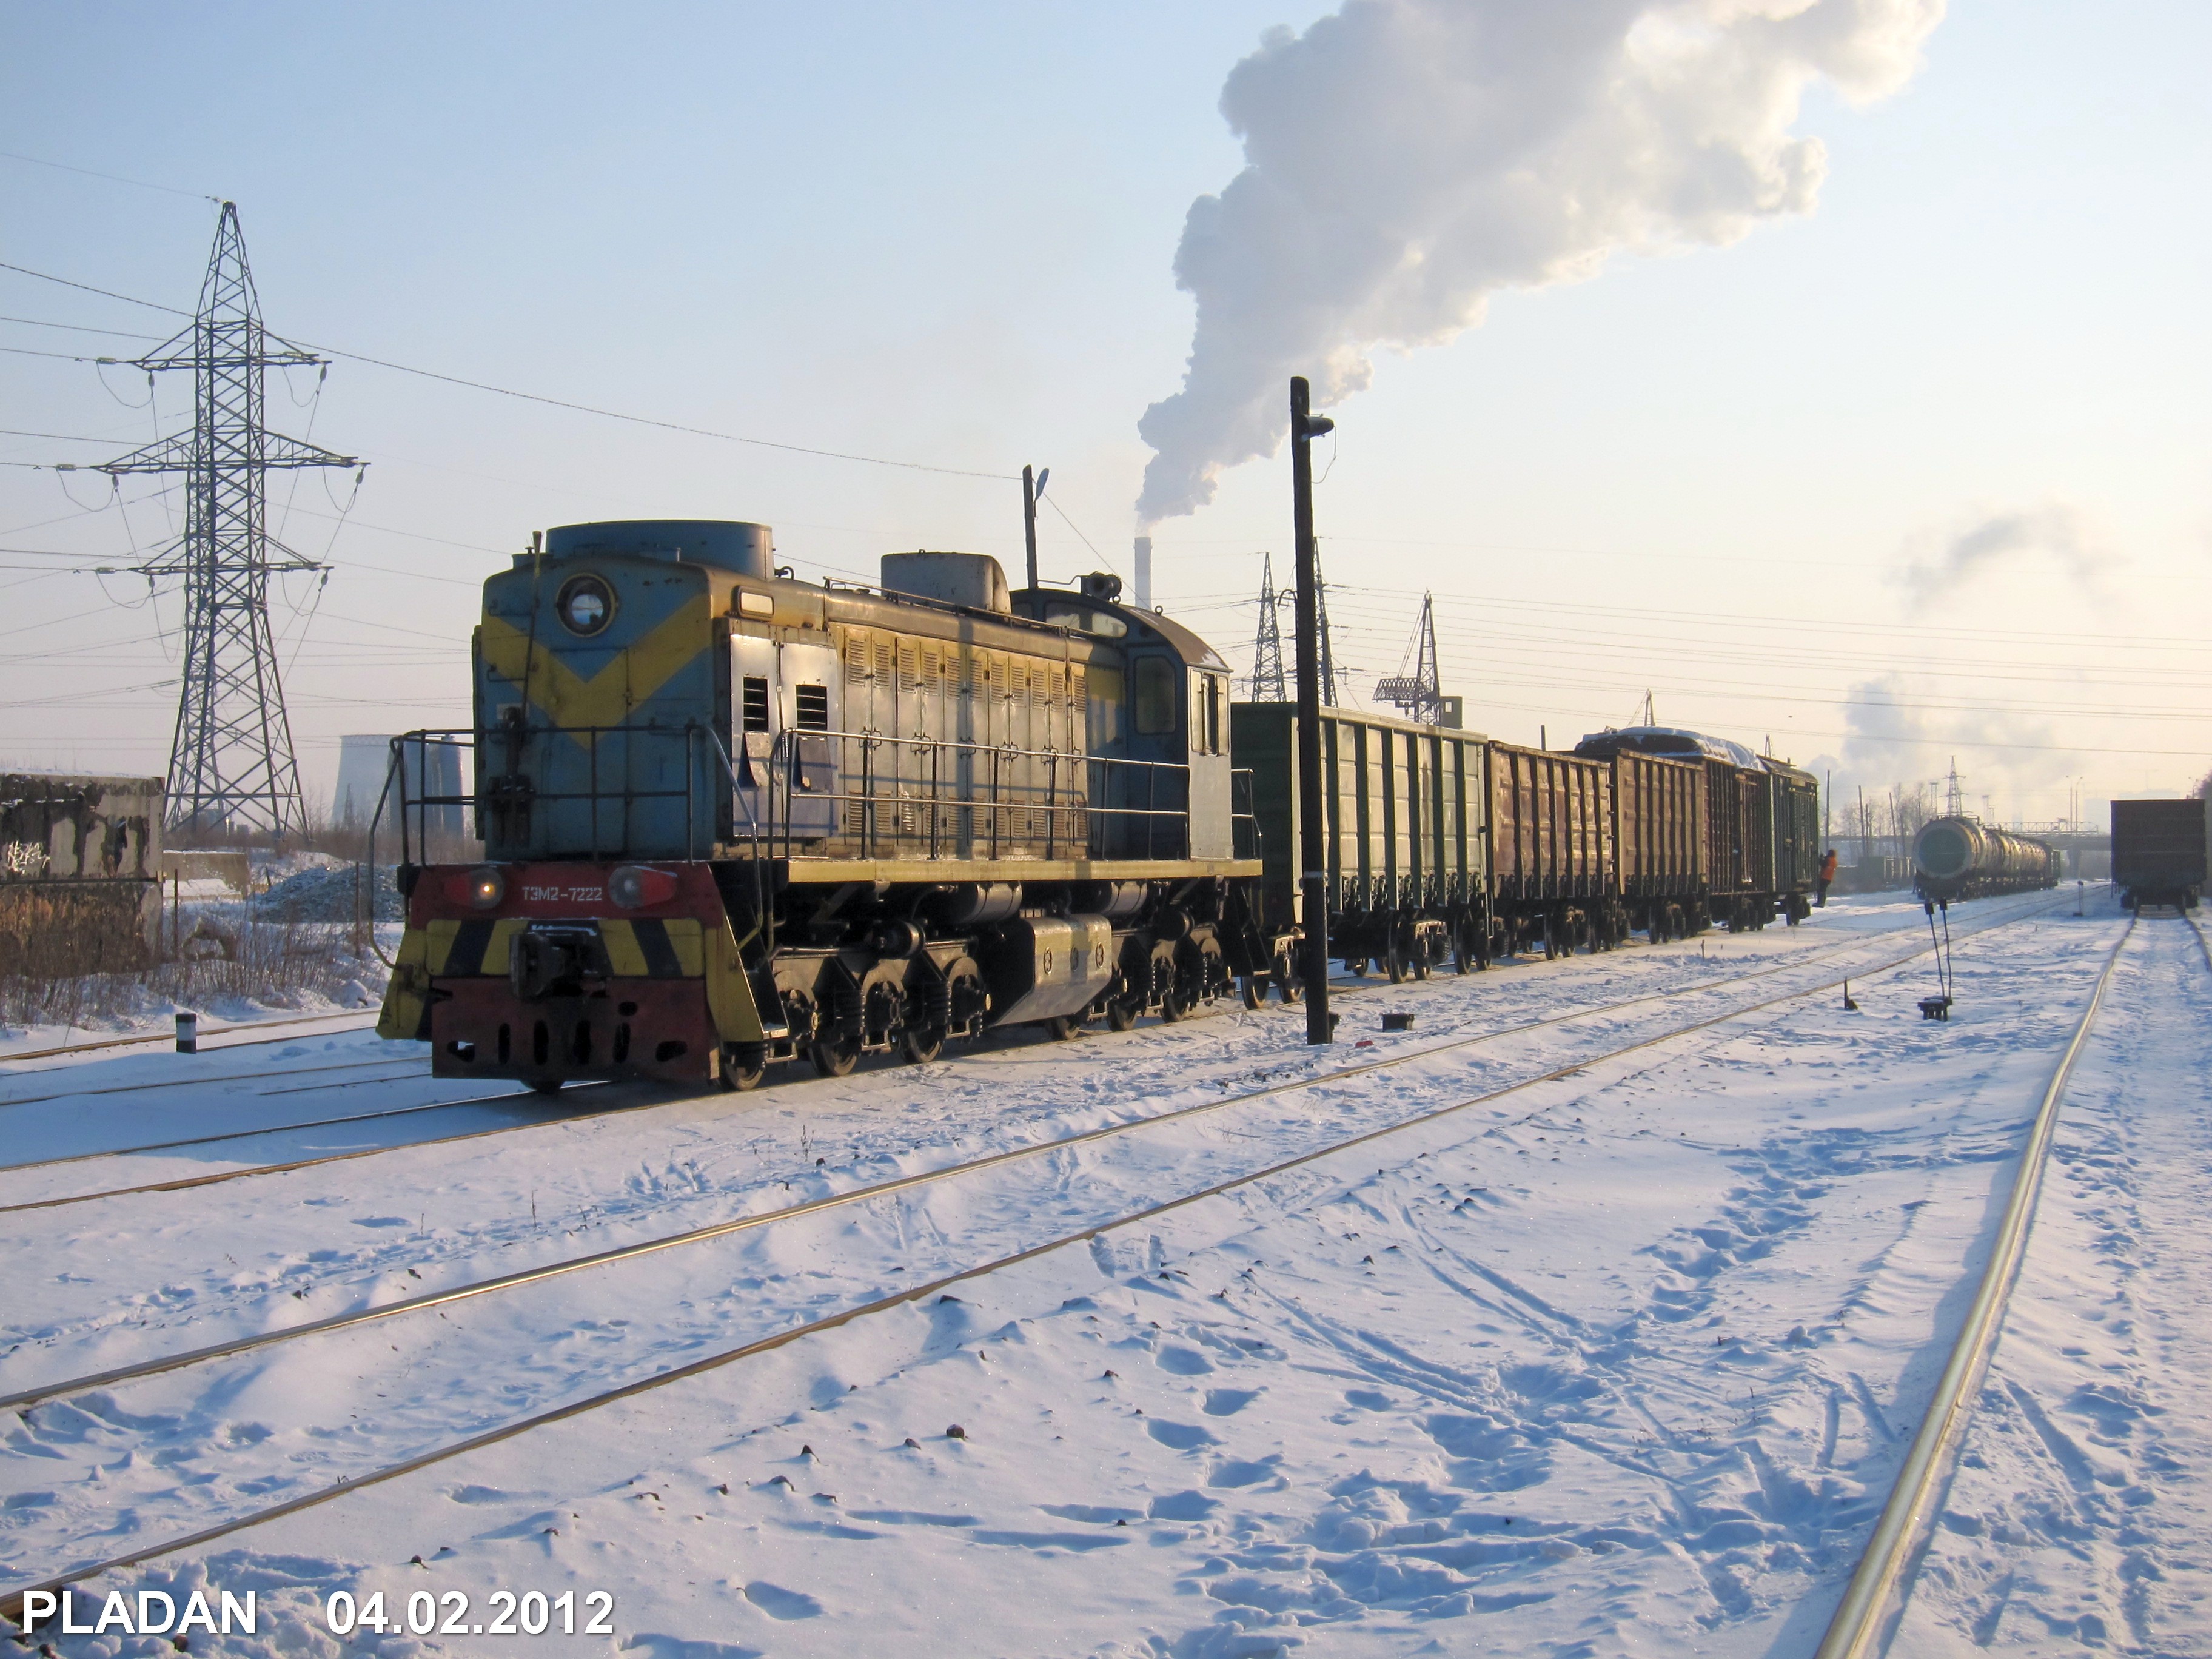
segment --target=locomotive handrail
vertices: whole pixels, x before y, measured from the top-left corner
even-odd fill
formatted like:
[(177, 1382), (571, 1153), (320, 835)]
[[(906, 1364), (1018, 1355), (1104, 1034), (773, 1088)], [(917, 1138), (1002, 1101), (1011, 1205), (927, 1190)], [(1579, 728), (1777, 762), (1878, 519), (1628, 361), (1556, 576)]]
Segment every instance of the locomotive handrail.
[[(781, 839), (787, 858), (793, 838), (788, 775), (804, 763), (796, 745), (809, 739), (861, 744), (860, 788), (803, 789), (807, 799), (857, 808), (860, 821), (857, 834), (864, 849), (873, 850), (884, 838), (878, 811), (884, 801), (931, 808), (927, 858), (941, 857), (938, 807), (954, 806), (989, 814), (987, 837), (994, 856), (1006, 835), (1006, 815), (1018, 811), (1041, 813), (1045, 817), (1048, 857), (1059, 846), (1066, 815), (1100, 819), (1175, 819), (1188, 824), (1188, 808), (1158, 806), (1159, 772), (1190, 773), (1186, 763), (1085, 754), (1073, 750), (1024, 748), (1011, 740), (986, 743), (924, 736), (901, 738), (874, 730), (787, 729), (775, 735), (769, 757), (771, 845), (775, 839), (775, 807), (781, 802)], [(1145, 769), (1147, 806), (1105, 805), (1103, 787), (1073, 800), (1063, 800), (1060, 763), (1078, 759), (1094, 769), (1102, 785), (1117, 769)], [(873, 752), (887, 746), (895, 750), (927, 751), (931, 760), (926, 794), (884, 796), (878, 786)], [(946, 791), (942, 763), (946, 754), (989, 757), (988, 782), (971, 781)], [(1009, 782), (1006, 765), (1024, 759), (1043, 763), (1043, 784)], [(834, 768), (840, 779), (851, 775), (842, 765)], [(1009, 789), (1022, 792), (1018, 799), (1005, 798)]]
[[(586, 802), (590, 857), (600, 857), (604, 809), (618, 802), (626, 845), (636, 802), (683, 799), (687, 855), (697, 856), (696, 733), (705, 732), (733, 795), (727, 835), (744, 842), (751, 858), (791, 856), (799, 836), (793, 809), (799, 799), (850, 809), (865, 855), (873, 855), (886, 839), (879, 815), (884, 802), (928, 810), (926, 858), (947, 857), (943, 807), (985, 815), (963, 839), (987, 842), (993, 858), (1008, 839), (1011, 812), (1040, 814), (1047, 858), (1078, 843), (1097, 857), (1108, 824), (1140, 823), (1147, 856), (1181, 856), (1188, 850), (1188, 765), (1182, 762), (1088, 754), (1073, 749), (1024, 748), (1010, 738), (994, 743), (851, 730), (787, 727), (774, 735), (767, 757), (748, 756), (744, 774), (716, 729), (693, 720), (680, 727), (639, 725), (423, 728), (396, 737), (371, 836), (389, 806), (399, 822), (402, 863), (428, 851), (428, 812), (438, 807), (467, 807), (476, 814), (480, 835), (486, 815), (563, 802)], [(585, 751), (587, 786), (581, 790), (544, 788), (532, 777), (518, 802), (502, 801), (497, 790), (501, 776), (478, 764), (475, 787), (463, 793), (431, 791), (428, 751), (434, 744), (483, 757), (488, 744), (548, 739), (556, 734), (575, 740)], [(680, 787), (601, 787), (599, 739), (608, 737), (682, 743), (684, 778)], [(923, 794), (885, 793), (878, 751), (889, 750), (895, 777), (901, 754), (927, 755), (927, 775), (893, 782), (922, 786)], [(1140, 771), (1144, 779), (1143, 805), (1109, 803), (1107, 785)], [(1182, 774), (1183, 805), (1161, 805), (1163, 773)], [(799, 781), (808, 766), (825, 766), (838, 787), (817, 790)], [(1091, 787), (1079, 792), (1063, 780), (1063, 763), (1080, 761)], [(1182, 824), (1182, 832), (1164, 853), (1156, 846), (1161, 818)], [(836, 757), (810, 762), (803, 745), (814, 741), (836, 745)], [(1251, 812), (1231, 813), (1232, 826), (1247, 825), (1257, 845), (1257, 823)], [(411, 745), (422, 776), (410, 790), (404, 762)], [(1014, 775), (1022, 762), (1036, 763), (1042, 778)], [(857, 747), (859, 766), (849, 770), (842, 757), (848, 743)], [(988, 757), (988, 767), (966, 771), (957, 762)]]

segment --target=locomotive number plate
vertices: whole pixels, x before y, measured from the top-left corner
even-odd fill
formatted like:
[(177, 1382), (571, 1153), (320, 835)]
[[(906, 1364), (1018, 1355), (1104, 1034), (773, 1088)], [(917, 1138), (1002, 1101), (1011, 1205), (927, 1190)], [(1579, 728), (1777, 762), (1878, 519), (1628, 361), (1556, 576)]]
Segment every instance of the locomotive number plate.
[(526, 904), (597, 904), (604, 902), (605, 891), (604, 884), (545, 884), (526, 883), (519, 884), (520, 896)]

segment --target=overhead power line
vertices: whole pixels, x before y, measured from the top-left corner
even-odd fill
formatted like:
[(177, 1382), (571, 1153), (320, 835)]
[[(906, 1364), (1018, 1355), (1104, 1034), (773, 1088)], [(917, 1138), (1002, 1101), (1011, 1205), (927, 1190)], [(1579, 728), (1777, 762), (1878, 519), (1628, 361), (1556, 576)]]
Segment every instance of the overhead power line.
[(0, 151), (0, 158), (174, 195), (222, 205), (222, 197), (192, 191), (11, 152)]
[[(629, 413), (433, 371), (329, 346), (307, 345), (305, 349), (507, 398), (654, 428), (787, 453), (923, 472), (1000, 482), (1018, 482), (1018, 475), (951, 467), (767, 440)], [(182, 316), (191, 315), (177, 308), (67, 279), (2, 260), (0, 268), (106, 297)], [(69, 354), (27, 352), (17, 348), (0, 348), (31, 355), (68, 357)]]

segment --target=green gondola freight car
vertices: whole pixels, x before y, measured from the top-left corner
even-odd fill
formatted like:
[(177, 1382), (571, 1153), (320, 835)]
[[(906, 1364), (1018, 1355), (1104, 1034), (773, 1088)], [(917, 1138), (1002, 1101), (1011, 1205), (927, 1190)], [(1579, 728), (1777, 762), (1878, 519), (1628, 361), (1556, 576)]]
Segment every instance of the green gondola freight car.
[[(1358, 973), (1371, 963), (1396, 980), (1449, 962), (1461, 971), (1487, 964), (1491, 947), (1483, 818), (1485, 742), (1480, 735), (1331, 708), (1321, 718), (1328, 843), (1321, 866), (1327, 873), (1332, 954)], [(1299, 878), (1304, 867), (1298, 841), (1295, 704), (1238, 703), (1231, 710), (1232, 747), (1237, 766), (1250, 771), (1252, 816), (1263, 866), (1261, 927), (1279, 945), (1271, 978), (1293, 997)]]

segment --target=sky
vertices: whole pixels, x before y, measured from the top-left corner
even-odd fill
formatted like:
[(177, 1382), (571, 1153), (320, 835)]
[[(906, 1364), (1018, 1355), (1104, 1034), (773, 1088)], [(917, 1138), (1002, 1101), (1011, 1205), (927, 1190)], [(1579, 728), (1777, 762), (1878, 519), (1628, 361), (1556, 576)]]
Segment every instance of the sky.
[[(198, 292), (221, 197), (236, 201), (268, 325), (333, 356), (327, 378), (271, 379), (270, 422), (369, 465), (275, 479), (271, 526), (330, 573), (280, 582), (276, 617), (304, 781), (326, 799), (343, 733), (465, 725), (476, 585), (548, 525), (643, 515), (760, 520), (801, 575), (868, 579), (881, 553), (926, 545), (1021, 558), (1020, 466), (1050, 466), (1041, 556), (1048, 580), (1129, 565), (1152, 407), (1182, 390), (1194, 321), (1176, 252), (1194, 202), (1224, 191), (1258, 148), (1352, 173), (1352, 223), (1297, 223), (1244, 261), (1359, 347), (1362, 375), (1315, 354), (1339, 430), (1318, 448), (1316, 515), (1347, 702), (1402, 670), (1424, 592), (1434, 592), (1444, 681), (1478, 730), (1555, 745), (1642, 714), (1763, 745), (1832, 777), (1838, 806), (1959, 772), (1969, 808), (2008, 822), (2101, 816), (2110, 796), (2182, 792), (2212, 766), (2205, 606), (2212, 542), (2212, 248), (2204, 204), (2212, 127), (2194, 69), (2212, 55), (2212, 14), (2176, 3), (1820, 0), (1826, 11), (1917, 8), (1911, 49), (1879, 88), (1812, 73), (1753, 112), (1767, 140), (1820, 159), (1810, 182), (1716, 230), (1643, 175), (1656, 141), (1606, 93), (1578, 128), (1562, 216), (1614, 187), (1643, 225), (1540, 270), (1497, 259), (1498, 221), (1462, 213), (1455, 259), (1489, 270), (1473, 306), (1410, 324), (1328, 287), (1361, 235), (1420, 235), (1398, 172), (1460, 205), (1486, 159), (1430, 134), (1387, 80), (1270, 87), (1267, 65), (1324, 61), (1337, 7), (892, 5), (39, 6), (0, 0), (0, 261), (186, 310)], [(163, 770), (173, 726), (179, 596), (128, 570), (175, 531), (162, 481), (51, 471), (115, 455), (189, 419), (188, 386), (73, 358), (143, 352), (177, 321), (164, 313), (0, 269), (0, 691), (8, 769)], [(1264, 434), (1194, 511), (1156, 513), (1155, 599), (1243, 664), (1251, 653), (1262, 554), (1290, 566), (1289, 456)], [(1488, 0), (1475, 55), (1439, 62), (1422, 94), (1482, 116), (1563, 70), (1534, 35), (1551, 9)], [(360, 357), (725, 435), (696, 436), (377, 367)], [(1249, 283), (1208, 291), (1210, 328), (1266, 323)], [(1680, 0), (1725, 43), (1730, 19), (1799, 0)], [(1662, 113), (1700, 145), (1727, 114), (1701, 92)], [(1587, 16), (1666, 18), (1658, 0), (1593, 0)]]

